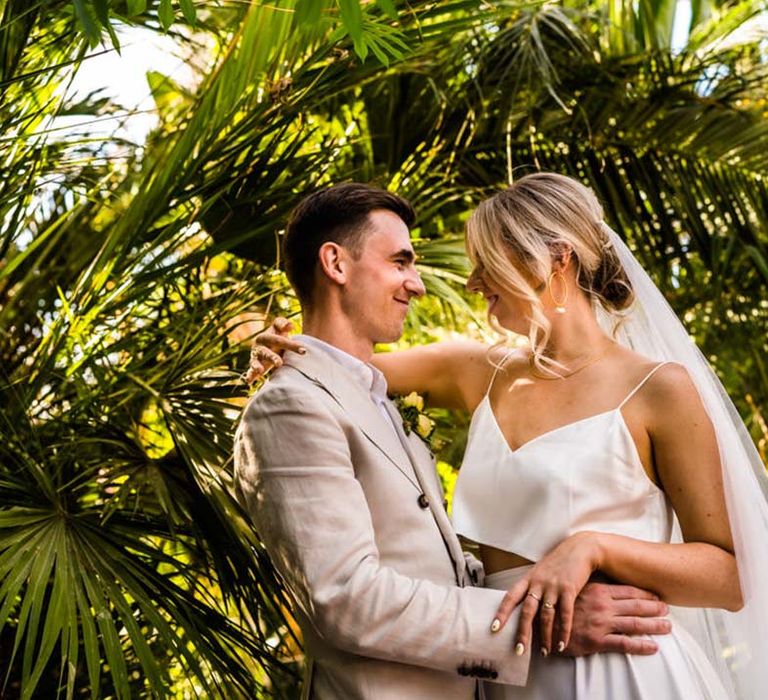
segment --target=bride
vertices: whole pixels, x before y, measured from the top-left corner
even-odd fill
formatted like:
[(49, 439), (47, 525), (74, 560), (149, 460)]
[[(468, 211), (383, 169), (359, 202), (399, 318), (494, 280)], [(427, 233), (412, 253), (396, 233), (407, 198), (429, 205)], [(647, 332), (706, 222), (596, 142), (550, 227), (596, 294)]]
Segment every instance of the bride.
[[(453, 522), (458, 534), (478, 544), (487, 576), (484, 585), (508, 591), (491, 630), (501, 629), (514, 606), (522, 605), (516, 651), (536, 650), (526, 688), (486, 684), (486, 696), (492, 700), (568, 698), (758, 698), (768, 691), (765, 650), (768, 510), (763, 465), (721, 386), (662, 297), (618, 236), (603, 223), (603, 212), (592, 191), (572, 179), (548, 172), (525, 176), (478, 207), (467, 225), (467, 251), (475, 267), (467, 287), (484, 295), (493, 327), (528, 336), (525, 351), (467, 343), (442, 343), (376, 356), (375, 363), (385, 374), (391, 394), (425, 393), (431, 405), (466, 409), (473, 413), (468, 442), (454, 495)], [(657, 639), (660, 652), (648, 658), (606, 653), (575, 659), (561, 654), (568, 646), (575, 598), (587, 581), (600, 576), (652, 590), (672, 606), (673, 634)]]

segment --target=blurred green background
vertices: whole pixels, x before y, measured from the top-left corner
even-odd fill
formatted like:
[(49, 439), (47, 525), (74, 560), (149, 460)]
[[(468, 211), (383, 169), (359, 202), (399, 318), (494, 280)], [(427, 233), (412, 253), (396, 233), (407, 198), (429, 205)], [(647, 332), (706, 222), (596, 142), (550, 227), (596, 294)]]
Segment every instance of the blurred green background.
[[(402, 345), (465, 334), (491, 340), (479, 303), (464, 294), (463, 224), (477, 202), (521, 174), (541, 168), (571, 174), (594, 188), (606, 206), (606, 217), (639, 256), (726, 384), (765, 460), (768, 447), (766, 333), (768, 329), (768, 120), (766, 19), (760, 2), (663, 1), (600, 2), (277, 0), (268, 2), (185, 0), (0, 0), (0, 519), (0, 681), (4, 698), (297, 697), (302, 661), (300, 642), (280, 582), (232, 495), (231, 435), (249, 391), (239, 378), (247, 367), (249, 338), (274, 314), (295, 315), (298, 309), (280, 269), (276, 245), (287, 213), (303, 193), (342, 180), (370, 181), (411, 198), (420, 216), (412, 234), (430, 296), (415, 304)], [(442, 474), (450, 488), (465, 441), (467, 415), (438, 413)], [(122, 104), (137, 70), (149, 101)], [(82, 76), (99, 69), (109, 90), (83, 90)], [(162, 54), (173, 54), (183, 71), (163, 71)]]

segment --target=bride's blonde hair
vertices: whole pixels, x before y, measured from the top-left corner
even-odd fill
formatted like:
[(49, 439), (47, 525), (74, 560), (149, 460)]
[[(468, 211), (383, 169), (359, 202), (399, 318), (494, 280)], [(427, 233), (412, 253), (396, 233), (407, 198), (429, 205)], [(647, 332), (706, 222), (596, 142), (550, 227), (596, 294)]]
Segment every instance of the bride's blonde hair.
[[(543, 355), (551, 333), (551, 326), (543, 311), (543, 305), (537, 292), (548, 281), (555, 262), (570, 250), (572, 260), (577, 266), (577, 279), (580, 287), (595, 304), (600, 304), (606, 311), (616, 313), (631, 306), (633, 293), (625, 272), (609, 239), (603, 219), (603, 209), (592, 190), (572, 178), (554, 173), (533, 173), (523, 177), (506, 189), (481, 203), (473, 213), (467, 224), (466, 242), (468, 255), (473, 264), (502, 288), (530, 302), (531, 314), (528, 336), (533, 353), (533, 361), (539, 369), (552, 371), (558, 365)], [(502, 330), (494, 320), (489, 320), (496, 330)]]

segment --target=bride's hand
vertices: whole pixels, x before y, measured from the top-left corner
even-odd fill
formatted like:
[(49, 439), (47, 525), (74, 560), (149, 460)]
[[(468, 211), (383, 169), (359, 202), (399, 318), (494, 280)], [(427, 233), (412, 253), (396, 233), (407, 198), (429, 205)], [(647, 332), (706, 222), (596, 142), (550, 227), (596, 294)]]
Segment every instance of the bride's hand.
[(570, 536), (557, 546), (536, 564), (525, 577), (516, 583), (506, 594), (498, 610), (492, 629), (501, 629), (516, 606), (522, 603), (516, 639), (516, 652), (521, 653), (531, 645), (533, 621), (539, 611), (541, 654), (547, 656), (553, 650), (553, 631), (557, 626), (557, 639), (554, 646), (561, 653), (568, 645), (571, 634), (575, 601), (579, 593), (587, 583), (591, 575), (599, 566), (599, 547), (596, 533), (581, 532)]
[(245, 381), (250, 385), (263, 376), (271, 369), (282, 365), (282, 356), (287, 349), (304, 354), (305, 349), (301, 344), (289, 338), (289, 334), (293, 329), (292, 322), (282, 317), (276, 317), (270, 326), (255, 337), (251, 350), (249, 368), (245, 376)]

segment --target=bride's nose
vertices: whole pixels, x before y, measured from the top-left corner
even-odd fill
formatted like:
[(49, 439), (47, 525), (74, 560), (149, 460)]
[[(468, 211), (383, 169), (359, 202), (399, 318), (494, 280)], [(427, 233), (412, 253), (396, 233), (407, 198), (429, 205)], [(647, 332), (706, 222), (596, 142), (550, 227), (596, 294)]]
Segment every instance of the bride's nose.
[(482, 292), (484, 286), (482, 280), (482, 278), (477, 268), (474, 268), (471, 273), (467, 281), (466, 286), (467, 290), (472, 293), (478, 293)]

